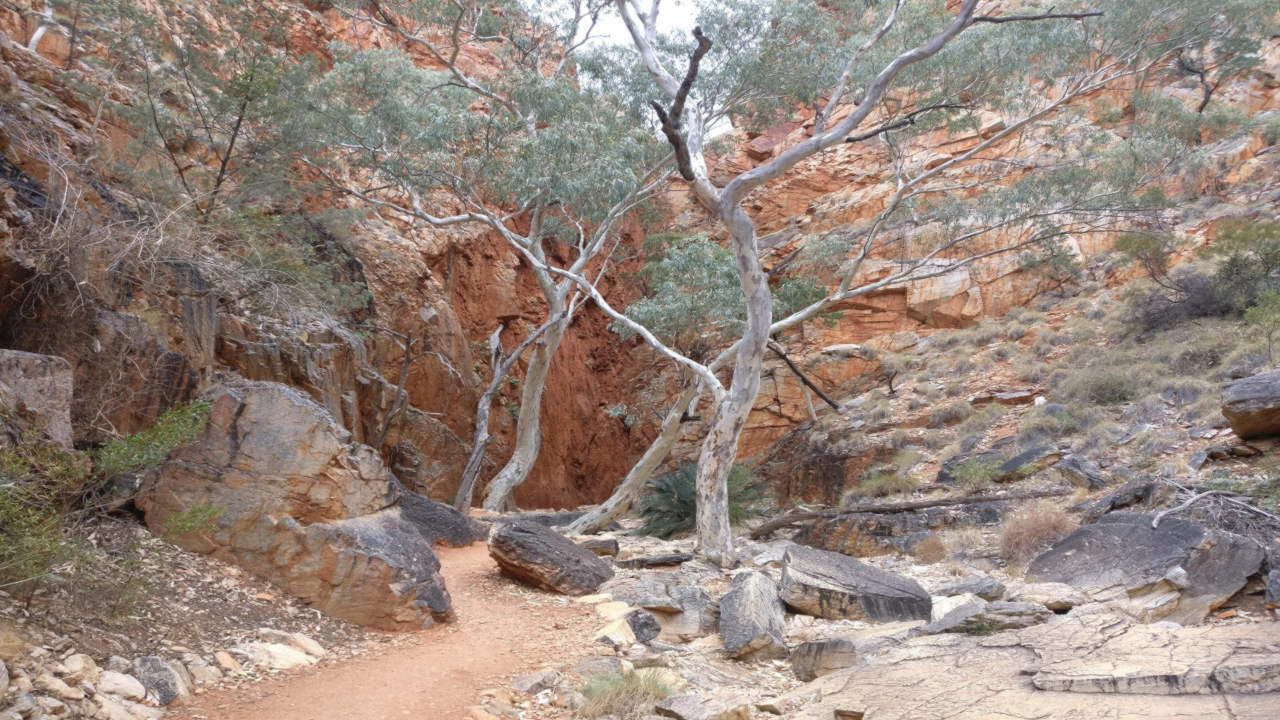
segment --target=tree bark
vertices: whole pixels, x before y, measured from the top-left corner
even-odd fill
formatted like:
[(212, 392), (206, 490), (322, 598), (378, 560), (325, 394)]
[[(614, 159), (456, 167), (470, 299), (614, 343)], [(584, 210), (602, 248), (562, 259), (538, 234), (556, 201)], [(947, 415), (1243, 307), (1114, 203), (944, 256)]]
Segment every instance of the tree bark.
[[(548, 372), (571, 318), (566, 315), (551, 326), (537, 342), (525, 374), (516, 431), (516, 446), (509, 460), (491, 481), (483, 504), (484, 510), (505, 511), (513, 489), (524, 482), (538, 456), (541, 444), (540, 410)], [(563, 312), (565, 300), (564, 293), (553, 295), (554, 301), (548, 309), (549, 318)]]
[(754, 224), (737, 204), (721, 207), (721, 219), (729, 230), (738, 274), (746, 305), (746, 320), (729, 388), (716, 404), (711, 423), (700, 453), (697, 477), (697, 507), (696, 522), (699, 550), (711, 561), (726, 567), (735, 561), (730, 527), (727, 480), (736, 457), (739, 438), (759, 390), (764, 353), (769, 341), (769, 329), (772, 322), (772, 298), (766, 274), (760, 264), (757, 252)]
[(699, 394), (695, 383), (690, 387), (684, 390), (665, 416), (659, 432), (643, 455), (632, 467), (614, 492), (607, 500), (569, 525), (569, 532), (573, 534), (583, 534), (596, 531), (615, 520), (628, 510), (643, 491), (652, 475), (667, 457), (678, 438), (682, 419)]

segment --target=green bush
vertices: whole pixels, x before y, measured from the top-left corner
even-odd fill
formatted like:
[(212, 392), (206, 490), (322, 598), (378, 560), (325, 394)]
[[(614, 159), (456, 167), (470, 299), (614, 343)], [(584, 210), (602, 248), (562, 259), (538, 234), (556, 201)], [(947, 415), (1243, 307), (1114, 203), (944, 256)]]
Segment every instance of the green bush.
[[(686, 463), (651, 480), (647, 491), (640, 501), (639, 510), (644, 522), (639, 531), (641, 534), (664, 538), (694, 529), (696, 516), (696, 480), (697, 468), (694, 463)], [(740, 464), (733, 466), (728, 479), (729, 512), (731, 523), (737, 523), (751, 516), (766, 495), (767, 484), (752, 473), (746, 466)]]
[(935, 408), (930, 414), (930, 426), (934, 428), (941, 428), (963, 420), (972, 414), (972, 406), (966, 401), (958, 401)]
[(93, 453), (95, 474), (109, 478), (132, 472), (163, 461), (172, 450), (192, 442), (204, 431), (210, 407), (208, 402), (197, 401), (172, 408), (166, 412), (149, 428), (134, 434), (112, 439)]
[(1001, 462), (995, 460), (973, 459), (961, 463), (952, 471), (952, 475), (958, 480), (961, 485), (972, 491), (980, 491), (990, 486), (1000, 475)]

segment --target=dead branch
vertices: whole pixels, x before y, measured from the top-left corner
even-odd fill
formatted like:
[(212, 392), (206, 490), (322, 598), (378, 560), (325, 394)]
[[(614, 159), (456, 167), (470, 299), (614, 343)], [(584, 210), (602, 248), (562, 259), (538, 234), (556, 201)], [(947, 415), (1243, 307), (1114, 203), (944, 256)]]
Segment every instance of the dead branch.
[(658, 101), (651, 101), (651, 105), (660, 120), (662, 131), (675, 151), (677, 166), (682, 178), (688, 181), (694, 180), (695, 176), (687, 144), (682, 132), (682, 119), (686, 100), (696, 78), (701, 60), (712, 46), (712, 41), (704, 35), (700, 27), (694, 27), (693, 34), (699, 43), (691, 55), (689, 67), (669, 110), (664, 108)]
[(804, 386), (810, 389), (832, 408), (839, 411), (841, 407), (804, 374), (799, 369), (789, 357), (777, 343), (771, 340), (767, 345), (788, 367), (798, 379), (802, 382)]

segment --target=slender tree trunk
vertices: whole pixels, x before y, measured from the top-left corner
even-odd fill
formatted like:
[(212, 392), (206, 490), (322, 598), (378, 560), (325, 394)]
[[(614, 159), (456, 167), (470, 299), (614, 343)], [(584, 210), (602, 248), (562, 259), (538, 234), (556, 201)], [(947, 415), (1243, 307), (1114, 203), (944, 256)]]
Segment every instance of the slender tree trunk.
[(725, 566), (735, 562), (729, 516), (727, 481), (736, 455), (739, 438), (759, 390), (764, 353), (769, 340), (769, 328), (772, 322), (772, 299), (766, 275), (758, 260), (753, 223), (743, 210), (736, 205), (721, 210), (722, 219), (730, 231), (733, 251), (746, 304), (747, 315), (740, 346), (736, 356), (730, 387), (716, 404), (711, 423), (700, 453), (696, 483), (697, 493), (696, 525), (700, 552), (713, 562)]
[(699, 395), (696, 383), (692, 383), (679, 396), (666, 415), (659, 432), (643, 455), (632, 467), (611, 496), (602, 504), (569, 525), (569, 531), (574, 534), (590, 533), (615, 520), (628, 510), (643, 491), (648, 481), (665, 460), (678, 438), (682, 419)]
[[(516, 431), (516, 446), (508, 462), (490, 482), (483, 506), (486, 510), (499, 511), (506, 509), (507, 503), (513, 490), (525, 480), (538, 456), (541, 444), (540, 409), (548, 372), (571, 318), (566, 315), (554, 323), (537, 342), (530, 360), (524, 379)], [(565, 300), (562, 294), (556, 294), (548, 310), (549, 317), (563, 312)]]

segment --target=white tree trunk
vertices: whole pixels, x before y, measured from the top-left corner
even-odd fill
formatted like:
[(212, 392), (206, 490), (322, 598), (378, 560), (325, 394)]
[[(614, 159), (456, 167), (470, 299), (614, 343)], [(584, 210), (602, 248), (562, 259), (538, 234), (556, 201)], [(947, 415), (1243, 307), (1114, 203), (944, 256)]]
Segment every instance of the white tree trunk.
[[(515, 448), (507, 463), (490, 482), (483, 505), (485, 510), (498, 511), (505, 510), (513, 490), (527, 478), (538, 456), (541, 444), (540, 417), (541, 404), (549, 368), (572, 318), (567, 315), (551, 326), (535, 346), (524, 379), (517, 423)], [(555, 301), (548, 309), (549, 317), (563, 311), (564, 297), (555, 295)]]
[(766, 275), (758, 259), (753, 222), (737, 205), (722, 210), (722, 219), (731, 232), (731, 244), (746, 305), (747, 316), (740, 345), (735, 360), (731, 383), (726, 393), (716, 404), (711, 424), (701, 449), (696, 482), (697, 496), (696, 525), (700, 552), (713, 562), (725, 566), (734, 564), (734, 556), (728, 504), (728, 478), (737, 454), (738, 440), (759, 390), (762, 364), (772, 321), (772, 298)]
[(602, 504), (569, 525), (569, 532), (573, 534), (592, 533), (615, 520), (628, 510), (643, 491), (648, 481), (665, 460), (678, 438), (682, 419), (697, 398), (698, 390), (695, 384), (682, 392), (665, 416), (659, 432), (643, 455), (629, 471), (613, 494)]

